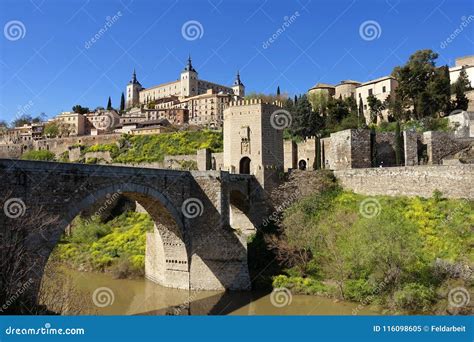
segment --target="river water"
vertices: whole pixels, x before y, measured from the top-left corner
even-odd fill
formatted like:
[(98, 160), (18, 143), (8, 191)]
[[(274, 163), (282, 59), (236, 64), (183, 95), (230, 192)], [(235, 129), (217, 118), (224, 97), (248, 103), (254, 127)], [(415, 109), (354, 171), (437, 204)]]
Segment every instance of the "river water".
[[(277, 306), (272, 305), (271, 294), (257, 291), (228, 293), (213, 291), (190, 291), (166, 288), (145, 279), (113, 279), (111, 275), (102, 273), (83, 272), (68, 270), (71, 282), (83, 295), (83, 301), (89, 304), (90, 311), (86, 312), (101, 315), (231, 315), (352, 315), (358, 304), (330, 299), (324, 297), (303, 295), (281, 296), (276, 302)], [(380, 313), (360, 305), (356, 314), (363, 315), (375, 315)]]

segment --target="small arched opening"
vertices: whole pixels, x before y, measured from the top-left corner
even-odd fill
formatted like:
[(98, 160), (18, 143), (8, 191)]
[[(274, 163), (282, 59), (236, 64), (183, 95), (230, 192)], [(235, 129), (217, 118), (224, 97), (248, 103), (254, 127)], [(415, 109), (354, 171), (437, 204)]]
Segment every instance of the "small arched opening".
[(248, 157), (244, 157), (240, 160), (239, 167), (239, 173), (242, 174), (250, 174), (250, 167), (251, 159)]
[(307, 168), (307, 164), (305, 160), (300, 160), (298, 164), (298, 169), (301, 170), (306, 170)]

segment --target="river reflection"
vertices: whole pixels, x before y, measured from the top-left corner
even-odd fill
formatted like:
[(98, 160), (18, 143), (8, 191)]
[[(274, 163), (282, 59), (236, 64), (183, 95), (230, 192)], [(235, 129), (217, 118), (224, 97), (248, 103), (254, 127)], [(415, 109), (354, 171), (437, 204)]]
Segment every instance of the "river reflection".
[[(79, 290), (85, 294), (84, 299), (91, 302), (87, 305), (93, 313), (100, 315), (232, 315), (351, 315), (358, 304), (346, 302), (335, 302), (334, 300), (322, 297), (302, 295), (293, 295), (290, 304), (282, 307), (272, 305), (269, 293), (255, 291), (243, 292), (190, 291), (166, 288), (145, 279), (134, 280), (126, 279), (113, 279), (109, 274), (73, 271), (68, 269), (71, 280)], [(93, 292), (102, 287), (110, 289), (113, 294), (113, 304), (103, 307), (97, 307), (93, 302)], [(357, 311), (359, 315), (375, 315), (380, 313), (364, 307)]]

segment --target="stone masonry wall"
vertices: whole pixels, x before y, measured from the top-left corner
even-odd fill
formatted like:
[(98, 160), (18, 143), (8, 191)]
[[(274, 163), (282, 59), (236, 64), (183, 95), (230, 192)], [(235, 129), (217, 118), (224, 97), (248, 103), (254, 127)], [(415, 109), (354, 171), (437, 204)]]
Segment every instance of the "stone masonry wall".
[[(23, 147), (22, 145), (0, 145), (0, 158), (10, 158), (15, 159), (20, 158), (23, 151)], [(24, 148), (28, 148), (25, 144)]]
[(455, 139), (453, 133), (447, 132), (433, 131), (423, 132), (423, 143), (427, 145), (428, 161), (428, 165), (440, 164), (442, 163), (442, 159), (450, 155), (455, 153), (468, 146), (466, 143)]
[(463, 198), (474, 199), (474, 185), (472, 181), (474, 178), (474, 165), (458, 165), (454, 166), (424, 166), (402, 167), (357, 169), (340, 170), (333, 173), (345, 189), (348, 189), (360, 194), (369, 195), (412, 196), (432, 197), (433, 191), (438, 190), (442, 192), (443, 196), (450, 198)]
[(33, 147), (36, 150), (48, 150), (58, 155), (68, 150), (71, 145), (81, 144), (87, 146), (91, 146), (97, 144), (109, 144), (117, 142), (121, 135), (119, 134), (107, 134), (109, 135), (88, 136), (84, 136), (61, 138), (53, 139), (39, 140), (34, 142)]

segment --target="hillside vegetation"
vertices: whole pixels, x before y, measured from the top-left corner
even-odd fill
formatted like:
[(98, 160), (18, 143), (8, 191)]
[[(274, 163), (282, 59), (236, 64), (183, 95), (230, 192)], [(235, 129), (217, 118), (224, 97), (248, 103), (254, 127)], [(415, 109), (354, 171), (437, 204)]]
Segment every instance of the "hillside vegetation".
[(201, 131), (187, 131), (168, 133), (156, 135), (138, 136), (124, 136), (120, 143), (121, 147), (117, 153), (112, 156), (114, 161), (120, 163), (135, 163), (146, 162), (163, 161), (165, 155), (172, 155), (195, 154), (197, 150), (207, 148), (214, 152), (221, 152), (223, 148), (223, 140), (221, 132), (206, 130)]
[(472, 290), (472, 282), (469, 277), (474, 258), (472, 248), (474, 241), (472, 230), (474, 223), (473, 201), (443, 199), (438, 192), (431, 199), (380, 196), (368, 197), (341, 190), (335, 185), (321, 193), (302, 199), (285, 211), (282, 220), (282, 232), (279, 243), (280, 248), (291, 248), (293, 257), (284, 261), (289, 266), (284, 273), (273, 278), (273, 287), (286, 287), (297, 293), (320, 294), (368, 304), (377, 304), (394, 312), (445, 312), (447, 305), (447, 294), (450, 288), (461, 286)]
[(97, 216), (87, 220), (78, 216), (71, 224), (72, 235), (64, 237), (55, 249), (52, 258), (56, 261), (60, 261), (75, 269), (106, 272), (112, 272), (115, 276), (122, 278), (136, 276), (142, 276), (144, 272), (145, 249), (146, 243), (146, 232), (153, 230), (153, 222), (148, 214), (128, 211), (106, 223), (101, 223)]

